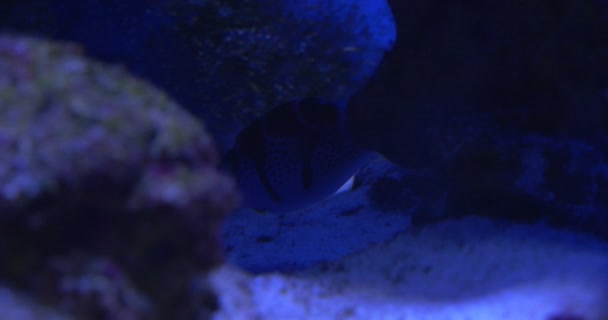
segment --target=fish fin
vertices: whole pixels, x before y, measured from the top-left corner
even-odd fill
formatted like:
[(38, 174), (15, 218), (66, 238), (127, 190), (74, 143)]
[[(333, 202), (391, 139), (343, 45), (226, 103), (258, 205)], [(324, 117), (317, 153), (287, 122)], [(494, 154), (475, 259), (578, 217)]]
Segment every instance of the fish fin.
[(356, 175), (356, 173), (350, 177), (334, 194), (335, 195), (344, 192), (353, 190), (354, 179)]

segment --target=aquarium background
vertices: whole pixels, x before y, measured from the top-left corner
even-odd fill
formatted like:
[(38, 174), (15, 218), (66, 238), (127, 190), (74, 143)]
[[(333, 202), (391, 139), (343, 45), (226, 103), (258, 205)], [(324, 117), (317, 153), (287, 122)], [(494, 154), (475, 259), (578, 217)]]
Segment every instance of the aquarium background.
[[(156, 126), (156, 132), (119, 130), (107, 140), (141, 149), (142, 156), (100, 157), (120, 149), (103, 149), (99, 156), (109, 169), (93, 166), (69, 175), (58, 169), (47, 175), (78, 182), (75, 187), (61, 179), (39, 195), (17, 200), (6, 196), (10, 183), (2, 181), (4, 222), (1, 252), (6, 305), (28, 319), (78, 318), (93, 319), (251, 319), (608, 319), (608, 108), (608, 3), (604, 1), (502, 1), (368, 0), (296, 1), (244, 0), (174, 1), (28, 0), (0, 4), (0, 33), (77, 44), (86, 57), (120, 68), (165, 94), (188, 116), (165, 115), (173, 122)], [(214, 170), (241, 131), (288, 101), (316, 96), (346, 106), (345, 133), (376, 156), (355, 174), (350, 188), (289, 213), (261, 213), (241, 205), (242, 189), (232, 184), (228, 173)], [(158, 121), (151, 102), (166, 99), (157, 97), (126, 105), (131, 112), (115, 111), (118, 129)], [(0, 47), (0, 72), (12, 75), (0, 87), (14, 91), (10, 56), (20, 49), (9, 41)], [(0, 104), (5, 126), (14, 122), (17, 103), (9, 93)], [(83, 96), (92, 114), (113, 104), (86, 100), (88, 90), (77, 90), (66, 95)], [(141, 188), (146, 196), (136, 196), (139, 215), (130, 215), (131, 198), (118, 196)], [(6, 172), (22, 172), (21, 158), (4, 156)], [(161, 144), (163, 152), (154, 154), (157, 132), (171, 132), (171, 144)], [(36, 139), (33, 130), (17, 131), (12, 140)], [(213, 142), (213, 146), (192, 141), (193, 132)], [(67, 291), (69, 280), (79, 279), (81, 286)], [(54, 123), (57, 128), (71, 128), (72, 120)], [(130, 96), (143, 92), (121, 84)], [(83, 154), (76, 158), (96, 160), (97, 153)], [(88, 172), (113, 179), (90, 180)], [(173, 134), (174, 127), (188, 128), (187, 134)], [(17, 154), (8, 142), (1, 152)], [(56, 161), (73, 161), (62, 153)], [(99, 194), (114, 194), (118, 195), (100, 200)], [(41, 125), (32, 119), (25, 128)], [(61, 234), (62, 241), (48, 241)], [(116, 169), (126, 162), (128, 170)]]

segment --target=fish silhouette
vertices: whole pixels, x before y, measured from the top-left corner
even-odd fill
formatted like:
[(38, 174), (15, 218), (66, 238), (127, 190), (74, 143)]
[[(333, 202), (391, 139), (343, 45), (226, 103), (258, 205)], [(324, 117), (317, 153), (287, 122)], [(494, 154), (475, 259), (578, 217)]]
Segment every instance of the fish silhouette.
[(223, 166), (233, 173), (243, 194), (245, 206), (260, 212), (288, 212), (305, 207), (334, 193), (352, 177), (372, 156), (373, 152), (360, 146), (351, 139), (345, 130), (346, 104), (334, 103), (315, 98), (305, 98), (280, 105), (256, 120), (249, 126), (238, 133), (233, 146), (223, 158)]

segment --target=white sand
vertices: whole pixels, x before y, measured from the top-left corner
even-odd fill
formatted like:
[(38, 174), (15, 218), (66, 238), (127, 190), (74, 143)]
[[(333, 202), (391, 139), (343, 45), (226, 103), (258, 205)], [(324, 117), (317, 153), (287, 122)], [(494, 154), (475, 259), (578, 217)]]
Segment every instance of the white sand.
[(409, 230), (387, 243), (376, 246), (333, 263), (326, 264), (292, 275), (271, 274), (251, 276), (229, 267), (221, 268), (211, 279), (219, 290), (223, 309), (215, 319), (441, 319), (480, 320), (484, 319), (549, 320), (568, 315), (573, 319), (598, 320), (608, 319), (608, 245), (588, 236), (537, 226), (525, 226), (479, 218), (466, 218), (431, 225), (419, 230)]

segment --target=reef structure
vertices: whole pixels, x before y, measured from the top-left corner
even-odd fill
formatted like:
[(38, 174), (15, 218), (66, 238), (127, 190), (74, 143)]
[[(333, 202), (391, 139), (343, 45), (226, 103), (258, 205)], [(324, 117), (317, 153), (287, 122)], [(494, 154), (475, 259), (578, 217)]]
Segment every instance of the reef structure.
[(166, 95), (144, 81), (131, 76), (122, 68), (103, 64), (84, 57), (77, 45), (3, 33), (0, 37), (0, 211), (0, 274), (4, 282), (36, 299), (82, 319), (147, 319), (164, 318), (169, 313), (181, 318), (188, 318), (194, 304), (198, 310), (204, 305), (191, 290), (191, 280), (223, 260), (217, 232), (223, 217), (235, 207), (239, 198), (234, 181), (215, 169), (219, 157), (214, 144), (201, 123), (181, 108)]

